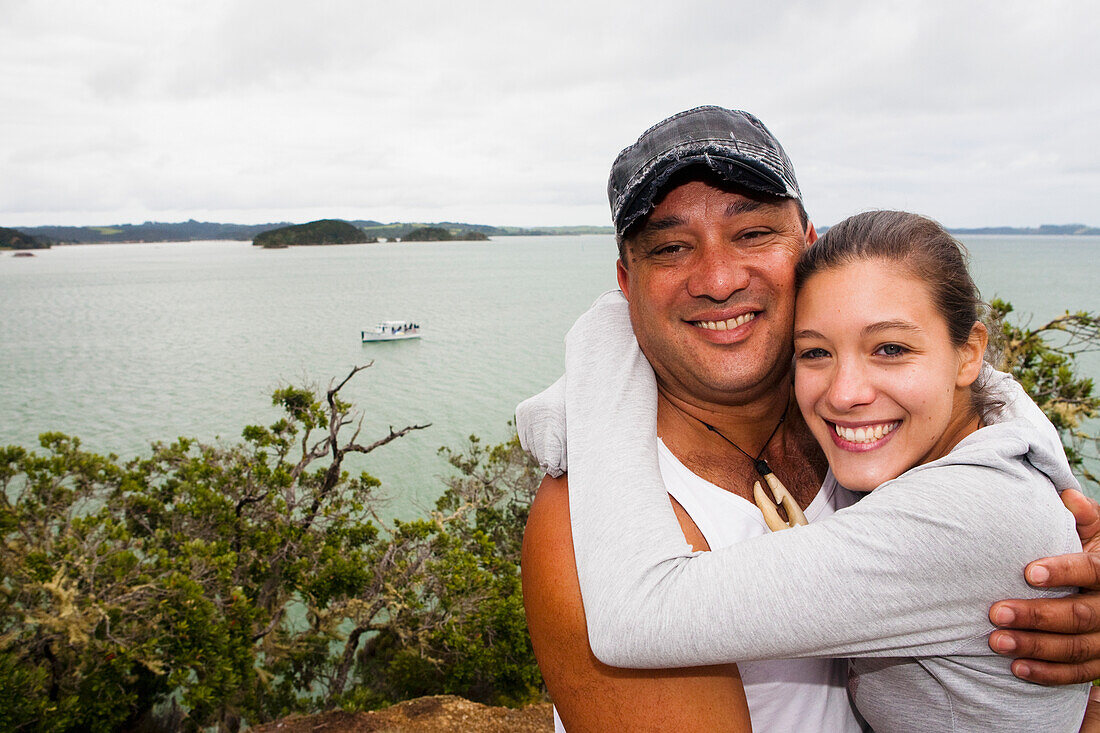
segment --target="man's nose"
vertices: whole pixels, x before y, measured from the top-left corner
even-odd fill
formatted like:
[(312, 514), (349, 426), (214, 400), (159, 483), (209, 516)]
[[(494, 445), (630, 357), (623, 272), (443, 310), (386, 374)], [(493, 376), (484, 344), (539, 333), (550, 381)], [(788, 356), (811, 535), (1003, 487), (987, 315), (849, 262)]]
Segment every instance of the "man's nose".
[(847, 411), (861, 405), (868, 404), (874, 400), (876, 392), (875, 387), (862, 360), (855, 358), (839, 358), (833, 370), (826, 396), (830, 406), (836, 411)]
[(720, 303), (726, 301), (736, 292), (747, 287), (750, 278), (748, 270), (743, 263), (729, 247), (709, 243), (701, 248), (688, 281), (688, 292), (693, 297), (701, 297)]

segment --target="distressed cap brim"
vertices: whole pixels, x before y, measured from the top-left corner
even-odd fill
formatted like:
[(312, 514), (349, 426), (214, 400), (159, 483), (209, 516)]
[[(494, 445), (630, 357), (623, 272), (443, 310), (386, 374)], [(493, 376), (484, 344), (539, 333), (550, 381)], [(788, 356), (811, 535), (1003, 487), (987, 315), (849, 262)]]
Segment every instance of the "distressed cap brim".
[(608, 185), (608, 193), (617, 234), (621, 236), (638, 220), (650, 211), (669, 180), (678, 172), (692, 166), (702, 166), (727, 182), (766, 194), (795, 199), (801, 198), (793, 167), (779, 143), (761, 122), (749, 113), (716, 107), (698, 107), (668, 118), (645, 132), (636, 143), (621, 152), (613, 165)]

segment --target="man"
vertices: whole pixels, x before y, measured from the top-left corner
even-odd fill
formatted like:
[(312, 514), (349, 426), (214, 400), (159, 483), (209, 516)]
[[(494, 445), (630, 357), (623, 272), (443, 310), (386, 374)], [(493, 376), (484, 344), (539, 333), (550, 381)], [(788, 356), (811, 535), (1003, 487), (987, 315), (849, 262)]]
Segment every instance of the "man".
[[(793, 170), (779, 143), (754, 116), (713, 107), (685, 111), (655, 126), (620, 154), (612, 169), (609, 192), (620, 251), (617, 274), (639, 345), (657, 377), (657, 429), (668, 452), (660, 464), (685, 536), (694, 549), (707, 549), (765, 531), (759, 523), (737, 523), (749, 504), (705, 493), (711, 484), (753, 502), (754, 462), (764, 459), (812, 521), (851, 501), (842, 491), (820, 491), (826, 463), (789, 401), (794, 268), (802, 250), (817, 238), (805, 214)], [(675, 670), (622, 670), (601, 665), (589, 648), (573, 553), (566, 478), (546, 478), (533, 505), (524, 544), (524, 591), (532, 640), (549, 689), (568, 730), (641, 729), (747, 730), (745, 697), (757, 730), (859, 730), (844, 693), (844, 665), (831, 660), (787, 660)], [(1100, 620), (1100, 596), (1074, 600), (998, 604), (993, 613), (1013, 611), (1018, 623), (1039, 625), (1052, 632), (1089, 631), (1090, 635), (1067, 637), (997, 633), (991, 642), (997, 651), (1034, 654), (1069, 663), (1094, 656)], [(1046, 564), (1056, 574), (1047, 583), (1094, 585), (1093, 560), (1082, 555)], [(1081, 681), (1097, 667), (1051, 669), (1033, 661), (1016, 674), (1041, 681)], [(1088, 513), (1099, 527), (1093, 507), (1079, 503), (1081, 517)], [(995, 646), (1011, 639), (1016, 648)]]

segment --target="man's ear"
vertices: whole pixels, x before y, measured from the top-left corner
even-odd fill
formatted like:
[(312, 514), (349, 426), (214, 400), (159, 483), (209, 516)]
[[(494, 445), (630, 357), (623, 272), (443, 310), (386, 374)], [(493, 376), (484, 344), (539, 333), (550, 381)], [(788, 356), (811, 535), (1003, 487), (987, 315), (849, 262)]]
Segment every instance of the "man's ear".
[[(626, 299), (629, 301), (630, 297), (629, 292), (629, 274), (626, 266), (621, 258), (616, 260), (616, 275), (618, 284)], [(629, 252), (625, 254), (629, 257)]]
[(958, 387), (969, 387), (977, 378), (980, 373), (988, 340), (988, 333), (985, 325), (980, 322), (975, 322), (972, 328), (967, 341), (958, 350), (960, 358), (958, 375), (956, 383)]
[(818, 235), (814, 226), (813, 222), (808, 222), (807, 229), (805, 237), (807, 246), (814, 244), (818, 240)]

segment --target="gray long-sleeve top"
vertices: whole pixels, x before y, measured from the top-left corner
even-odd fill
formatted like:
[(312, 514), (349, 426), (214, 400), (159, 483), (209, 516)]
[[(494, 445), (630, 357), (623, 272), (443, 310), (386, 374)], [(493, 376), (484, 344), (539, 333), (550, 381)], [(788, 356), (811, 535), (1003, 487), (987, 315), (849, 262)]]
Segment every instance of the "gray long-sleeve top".
[[(603, 295), (567, 336), (565, 382), (517, 412), (522, 437), (546, 468), (564, 468), (565, 444), (569, 449), (570, 509), (578, 572), (592, 650), (601, 661), (615, 666), (657, 668), (805, 656), (853, 656), (854, 701), (876, 730), (1028, 730), (1039, 720), (1047, 730), (1077, 730), (1086, 701), (1083, 686), (1048, 688), (1023, 683), (1011, 675), (1008, 661), (988, 649), (988, 606), (998, 599), (1066, 595), (1071, 589), (1034, 590), (1023, 581), (1023, 566), (1032, 559), (1081, 549), (1072, 517), (1063, 507), (1056, 491), (1077, 486), (1053, 427), (1010, 376), (993, 373), (991, 378), (1006, 405), (992, 424), (968, 436), (947, 456), (906, 472), (824, 521), (747, 541), (715, 552), (692, 553), (681, 532), (660, 477), (656, 455), (656, 386), (652, 371), (636, 345), (621, 294)], [(563, 392), (567, 421), (553, 404)]]

